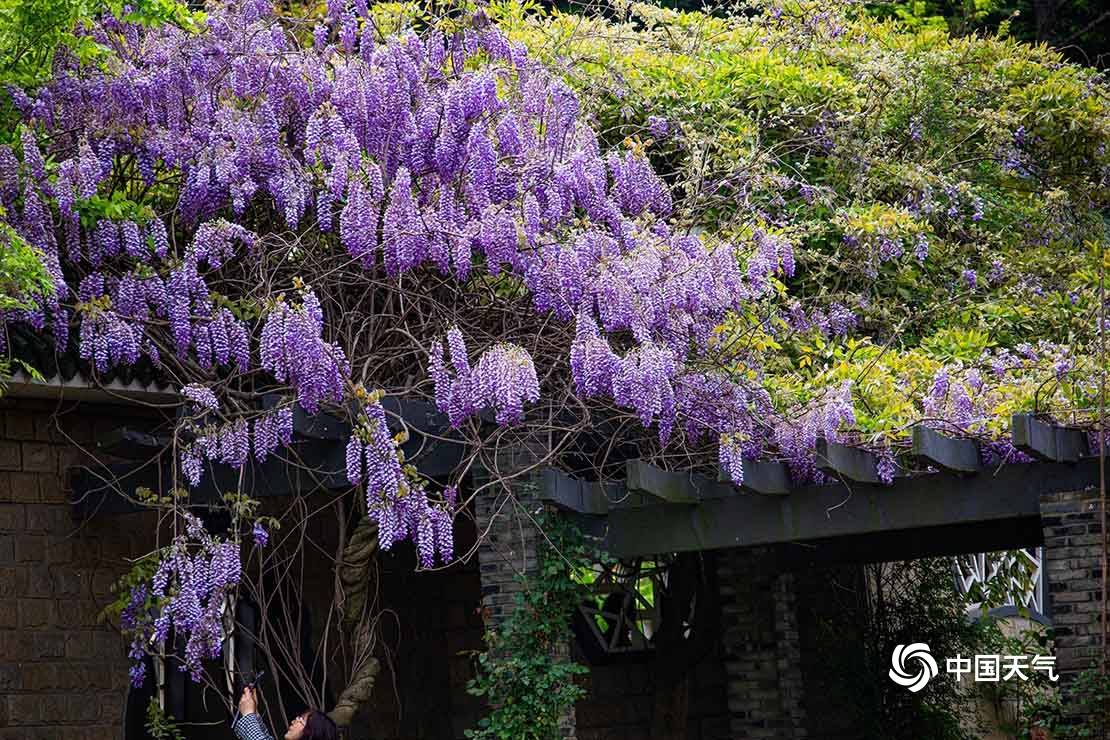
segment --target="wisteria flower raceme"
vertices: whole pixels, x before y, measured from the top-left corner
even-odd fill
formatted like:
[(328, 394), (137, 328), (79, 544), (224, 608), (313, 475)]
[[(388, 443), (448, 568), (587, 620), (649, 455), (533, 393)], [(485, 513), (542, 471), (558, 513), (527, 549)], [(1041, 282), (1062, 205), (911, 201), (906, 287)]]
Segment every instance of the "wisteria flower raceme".
[(437, 405), (442, 412), (448, 414), (451, 424), (456, 427), (466, 418), (488, 408), (494, 410), (497, 424), (514, 424), (523, 420), (525, 402), (535, 402), (539, 399), (540, 389), (533, 360), (525, 349), (509, 343), (499, 343), (482, 354), (476, 364), (471, 368), (464, 338), (456, 326), (448, 332), (447, 341), (451, 358), (450, 370), (445, 364), (443, 342), (436, 340), (430, 350), (429, 373), (433, 381)]
[(292, 308), (284, 302), (278, 302), (270, 313), (261, 335), (261, 367), (271, 372), (281, 382), (287, 382), (296, 390), (298, 403), (309, 413), (315, 413), (322, 401), (340, 402), (344, 395), (344, 383), (350, 372), (345, 353), (336, 343), (325, 341), (322, 336), (324, 326), (322, 309), (314, 293), (307, 289), (302, 292), (303, 301), (300, 308)]
[(346, 450), (347, 477), (352, 484), (365, 486), (368, 516), (378, 525), (378, 536), (381, 547), (388, 551), (399, 541), (410, 537), (416, 544), (421, 566), (433, 568), (437, 555), (444, 564), (453, 558), (453, 520), (456, 492), (453, 487), (447, 488), (442, 503), (434, 504), (423, 480), (402, 467), (399, 440), (390, 432), (385, 411), (378, 399), (373, 396), (365, 407), (362, 422), (348, 442)]
[(213, 391), (209, 388), (198, 384), (189, 384), (182, 389), (182, 392), (197, 409), (209, 411), (217, 411), (219, 408), (219, 402)]
[(131, 678), (133, 685), (141, 685), (145, 677), (143, 659), (148, 650), (155, 654), (164, 650), (170, 628), (186, 641), (183, 670), (187, 670), (195, 682), (199, 681), (203, 670), (202, 661), (219, 657), (224, 639), (222, 616), (226, 598), (237, 586), (243, 574), (237, 542), (218, 539), (209, 534), (202, 523), (190, 513), (184, 515), (185, 529), (161, 552), (161, 560), (150, 582), (141, 582), (132, 589), (128, 604), (121, 615), (121, 627), (133, 636), (129, 656), (132, 661)]
[(732, 435), (723, 435), (719, 447), (719, 456), (721, 468), (735, 485), (742, 485), (744, 481), (743, 452), (741, 441)]
[(265, 547), (268, 545), (270, 534), (266, 527), (260, 522), (255, 522), (252, 529), (252, 535), (255, 545), (259, 547)]

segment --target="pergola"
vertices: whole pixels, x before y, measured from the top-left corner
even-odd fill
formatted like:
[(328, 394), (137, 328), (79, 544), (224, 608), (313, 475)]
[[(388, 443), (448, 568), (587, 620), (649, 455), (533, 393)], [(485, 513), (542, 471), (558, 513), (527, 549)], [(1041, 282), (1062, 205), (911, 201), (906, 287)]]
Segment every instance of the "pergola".
[(819, 441), (818, 466), (835, 480), (834, 484), (794, 487), (784, 462), (745, 459), (743, 486), (735, 486), (722, 474), (715, 480), (701, 474), (666, 471), (640, 460), (628, 461), (623, 482), (583, 481), (551, 469), (544, 474), (544, 497), (577, 517), (588, 530), (604, 538), (606, 550), (619, 557), (761, 545), (799, 544), (793, 551), (801, 561), (825, 562), (837, 559), (868, 561), (915, 558), (1037, 546), (1044, 542), (1040, 522), (1040, 496), (1046, 493), (1081, 490), (1099, 483), (1099, 462), (1089, 451), (1086, 434), (1080, 430), (1053, 425), (1029, 415), (1013, 416), (1011, 443), (1036, 461), (984, 467), (977, 442), (946, 436), (926, 426), (914, 427), (912, 453), (929, 472), (897, 476), (890, 486), (878, 481), (875, 454), (841, 444)]
[[(891, 486), (878, 481), (875, 454), (834, 442), (819, 441), (818, 466), (835, 482), (825, 485), (794, 486), (785, 462), (746, 459), (744, 485), (736, 486), (722, 474), (715, 479), (700, 473), (667, 471), (640, 459), (625, 462), (623, 479), (603, 481), (582, 480), (550, 467), (540, 475), (540, 496), (600, 541), (602, 548), (618, 559), (648, 558), (659, 554), (757, 546), (776, 546), (783, 567), (800, 568), (839, 562), (871, 562), (1037, 548), (1042, 545), (1041, 498), (1046, 493), (1081, 490), (1098, 484), (1100, 463), (1088, 448), (1087, 435), (1081, 430), (1050, 424), (1031, 415), (1015, 415), (1010, 436), (1014, 447), (1032, 456), (1035, 461), (985, 466), (977, 443), (920, 425), (912, 430), (912, 454), (925, 472), (909, 475), (900, 470)], [(242, 487), (257, 498), (289, 495), (298, 491), (347, 489), (343, 448), (351, 431), (347, 422), (325, 413), (308, 416), (298, 408), (294, 415), (295, 441), (284, 457), (276, 456), (261, 465), (253, 461), (241, 471), (213, 463), (189, 500), (196, 505), (219, 501), (224, 492)], [(172, 455), (160, 455), (171, 441), (136, 429), (120, 428), (96, 441), (100, 451), (131, 461), (74, 471), (72, 482), (74, 514), (79, 517), (139, 510), (135, 492), (142, 487), (164, 492), (172, 479)], [(447, 476), (459, 466), (465, 449), (443, 415), (425, 401), (390, 398), (383, 401), (394, 425), (410, 434), (403, 448), (409, 459), (419, 456), (420, 469), (428, 476)], [(34, 385), (24, 378), (23, 391)]]
[[(794, 486), (786, 463), (771, 459), (744, 460), (744, 485), (736, 486), (722, 474), (668, 471), (642, 459), (627, 460), (609, 480), (591, 480), (546, 467), (533, 480), (539, 498), (595, 536), (609, 554), (633, 565), (658, 566), (675, 553), (721, 550), (773, 549), (776, 567), (786, 571), (836, 563), (863, 563), (1045, 547), (1063, 556), (1059, 537), (1048, 543), (1052, 515), (1045, 496), (1090, 489), (1100, 482), (1100, 462), (1085, 432), (1024, 414), (1012, 418), (1010, 442), (1033, 462), (986, 464), (977, 443), (921, 425), (912, 430), (913, 473), (901, 469), (889, 486), (878, 480), (875, 454), (835, 442), (819, 442), (817, 463), (832, 482), (826, 485)], [(348, 491), (344, 452), (351, 430), (347, 422), (326, 413), (310, 415), (294, 410), (294, 443), (261, 465), (252, 459), (241, 471), (222, 464), (208, 464), (200, 486), (191, 490), (188, 504), (204, 508), (230, 490), (246, 490), (256, 499), (323, 490)], [(120, 427), (94, 441), (98, 450), (120, 462), (71, 470), (73, 515), (78, 518), (141, 510), (136, 491), (143, 487), (166, 492), (174, 479), (172, 440), (149, 430)], [(393, 428), (409, 432), (403, 450), (428, 477), (450, 476), (465, 460), (466, 446), (441, 412), (424, 400), (388, 398), (383, 401)], [(174, 391), (137, 378), (88, 379), (77, 370), (67, 377), (59, 370), (44, 380), (16, 377), (11, 390), (14, 396), (103, 401), (112, 396), (167, 401)], [(1085, 597), (1092, 586), (1078, 581), (1060, 586)], [(647, 606), (633, 606), (622, 616), (633, 623)], [(629, 643), (627, 650), (647, 650), (651, 641), (646, 633), (641, 643)], [(278, 403), (280, 398), (263, 398), (263, 406)]]
[[(579, 479), (553, 468), (543, 472), (542, 497), (574, 517), (585, 530), (600, 537), (606, 550), (619, 557), (761, 545), (800, 545), (789, 549), (801, 561), (901, 559), (1038, 546), (1042, 543), (1039, 497), (1048, 492), (1081, 490), (1098, 483), (1098, 463), (1083, 431), (1048, 423), (1028, 413), (1012, 417), (1011, 443), (1036, 461), (985, 467), (976, 441), (948, 436), (924, 425), (912, 428), (912, 454), (925, 472), (911, 475), (899, 472), (891, 486), (879, 482), (874, 453), (834, 442), (819, 441), (817, 463), (834, 481), (831, 485), (794, 487), (786, 463), (773, 460), (744, 460), (744, 485), (737, 487), (724, 477), (663, 470), (643, 460), (628, 460), (621, 480), (598, 481)], [(348, 423), (325, 413), (309, 416), (297, 407), (294, 416), (295, 442), (286, 459), (274, 458), (260, 465), (253, 461), (241, 471), (213, 463), (190, 499), (195, 502), (218, 501), (223, 492), (243, 486), (256, 497), (281, 496), (300, 490), (347, 488), (343, 448), (351, 431)], [(100, 451), (135, 462), (76, 472), (73, 481), (75, 516), (136, 509), (128, 498), (140, 486), (162, 491), (173, 478), (169, 455), (156, 456), (171, 440), (122, 427), (96, 442)], [(13, 352), (43, 372), (44, 381), (17, 375), (12, 385), (13, 395), (84, 399), (115, 396), (162, 400), (175, 394), (160, 383), (152, 368), (122, 368), (110, 377), (85, 378), (82, 361), (55, 355), (49, 342), (31, 332), (13, 332)], [(397, 428), (405, 428), (410, 438), (403, 448), (407, 459), (419, 458), (420, 471), (432, 477), (447, 475), (463, 460), (463, 446), (443, 415), (426, 401), (388, 398), (382, 402)], [(279, 402), (277, 396), (263, 399), (266, 406)]]

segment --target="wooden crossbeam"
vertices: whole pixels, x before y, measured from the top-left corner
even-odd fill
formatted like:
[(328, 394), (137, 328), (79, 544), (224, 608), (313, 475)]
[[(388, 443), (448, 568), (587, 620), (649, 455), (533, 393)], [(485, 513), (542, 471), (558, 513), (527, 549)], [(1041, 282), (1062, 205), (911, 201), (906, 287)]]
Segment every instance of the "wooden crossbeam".
[[(328, 440), (298, 439), (289, 447), (270, 457), (262, 464), (251, 458), (240, 471), (224, 464), (205, 463), (200, 485), (190, 489), (190, 504), (205, 505), (220, 502), (225, 492), (240, 490), (257, 499), (283, 496), (322, 489), (344, 492), (350, 487), (346, 474), (344, 445)], [(142, 486), (162, 495), (168, 494), (174, 481), (169, 454), (159, 459), (139, 462), (74, 468), (71, 472), (71, 492), (74, 518), (81, 519), (96, 515), (118, 514), (144, 510), (143, 506), (134, 501), (137, 489)], [(178, 478), (178, 485), (185, 484)]]
[(973, 440), (950, 437), (928, 427), (919, 425), (912, 428), (912, 451), (915, 456), (936, 466), (954, 472), (973, 473), (979, 472), (982, 468), (979, 445)]
[(640, 460), (630, 460), (626, 466), (627, 473), (626, 484), (630, 491), (639, 491), (672, 504), (694, 504), (706, 500), (738, 496), (738, 492), (735, 486), (719, 482), (704, 476), (688, 473), (677, 473), (660, 469)]
[[(818, 468), (835, 476), (841, 476), (853, 481), (871, 483), (881, 483), (877, 471), (878, 457), (870, 451), (818, 438), (816, 448), (816, 459)], [(896, 476), (901, 473), (896, 464)]]
[(583, 514), (602, 515), (608, 513), (611, 496), (615, 500), (621, 497), (621, 487), (614, 484), (610, 486), (596, 482), (579, 480), (561, 471), (549, 468), (543, 471), (540, 493), (540, 498), (553, 503), (565, 509)]
[[(294, 444), (261, 464), (251, 458), (242, 471), (220, 464), (206, 463), (201, 483), (190, 492), (193, 504), (219, 501), (224, 492), (243, 489), (256, 498), (279, 496), (317, 489), (344, 490), (349, 487), (345, 470), (345, 444), (351, 433), (350, 424), (326, 412), (309, 416), (298, 405), (294, 409)], [(168, 458), (156, 463), (149, 462), (169, 445), (170, 439), (122, 428), (98, 440), (98, 447), (105, 452), (143, 462), (73, 471), (72, 487), (75, 517), (132, 512), (143, 508), (129, 499), (140, 485), (161, 493), (167, 493), (172, 477)], [(415, 460), (422, 474), (431, 477), (447, 477), (460, 466), (465, 450), (461, 437), (450, 429), (446, 416), (438, 412), (434, 405), (423, 401), (390, 397), (381, 401), (389, 415), (391, 429), (396, 432), (402, 428), (401, 419), (409, 432), (409, 439), (401, 448), (408, 460)], [(273, 393), (263, 397), (263, 408), (273, 408), (284, 399)]]
[[(742, 488), (758, 493), (765, 494), (780, 495), (789, 493), (792, 487), (791, 475), (788, 466), (783, 462), (771, 460), (760, 460), (745, 458), (743, 462), (743, 481)], [(718, 481), (724, 483), (732, 483), (731, 478), (723, 471), (719, 471)]]
[[(1028, 529), (1021, 522), (1040, 519), (1040, 497), (1045, 493), (1080, 490), (1098, 483), (1098, 461), (1087, 457), (1076, 464), (1041, 462), (1005, 465), (992, 475), (956, 475), (945, 472), (899, 478), (892, 486), (858, 483), (797, 488), (787, 496), (733, 495), (701, 498), (697, 506), (670, 503), (609, 512), (606, 547), (613, 554), (622, 557), (782, 543), (799, 543), (883, 535), (898, 541), (902, 534), (944, 545), (945, 531), (972, 528), (997, 550), (1028, 545)], [(692, 483), (686, 494), (690, 499), (706, 487), (696, 476), (680, 475)]]
[(1081, 429), (1059, 426), (1044, 421), (1028, 413), (1012, 415), (1011, 426), (1012, 442), (1018, 449), (1039, 459), (1060, 462), (1075, 462), (1089, 454), (1087, 436)]
[(154, 435), (124, 426), (98, 436), (95, 442), (98, 451), (115, 457), (140, 460), (150, 459), (171, 442), (169, 438)]

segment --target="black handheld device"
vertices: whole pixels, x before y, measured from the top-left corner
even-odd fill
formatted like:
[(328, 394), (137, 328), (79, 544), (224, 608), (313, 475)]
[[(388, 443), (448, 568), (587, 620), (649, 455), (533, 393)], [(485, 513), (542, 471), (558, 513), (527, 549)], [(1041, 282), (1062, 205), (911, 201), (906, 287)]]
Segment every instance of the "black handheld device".
[[(248, 674), (244, 674), (241, 678), (242, 684), (235, 699), (236, 703), (246, 688), (254, 689), (259, 682), (265, 675), (265, 669)], [(233, 712), (232, 721), (233, 728), (240, 716), (237, 706)]]

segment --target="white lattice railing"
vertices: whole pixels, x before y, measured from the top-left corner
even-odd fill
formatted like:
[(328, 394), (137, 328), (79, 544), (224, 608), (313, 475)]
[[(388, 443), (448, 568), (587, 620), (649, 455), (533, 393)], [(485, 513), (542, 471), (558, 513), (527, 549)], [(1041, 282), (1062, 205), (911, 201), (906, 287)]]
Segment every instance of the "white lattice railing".
[[(956, 583), (962, 594), (967, 594), (976, 583), (985, 586), (990, 581), (1012, 572), (1018, 558), (1023, 559), (1031, 575), (1027, 587), (1016, 578), (1011, 576), (1004, 606), (1023, 607), (1035, 615), (1042, 617), (1046, 614), (1043, 562), (1043, 548), (1037, 547), (1018, 550), (957, 556), (954, 564)], [(968, 606), (969, 612), (978, 611), (982, 605), (975, 603)]]

